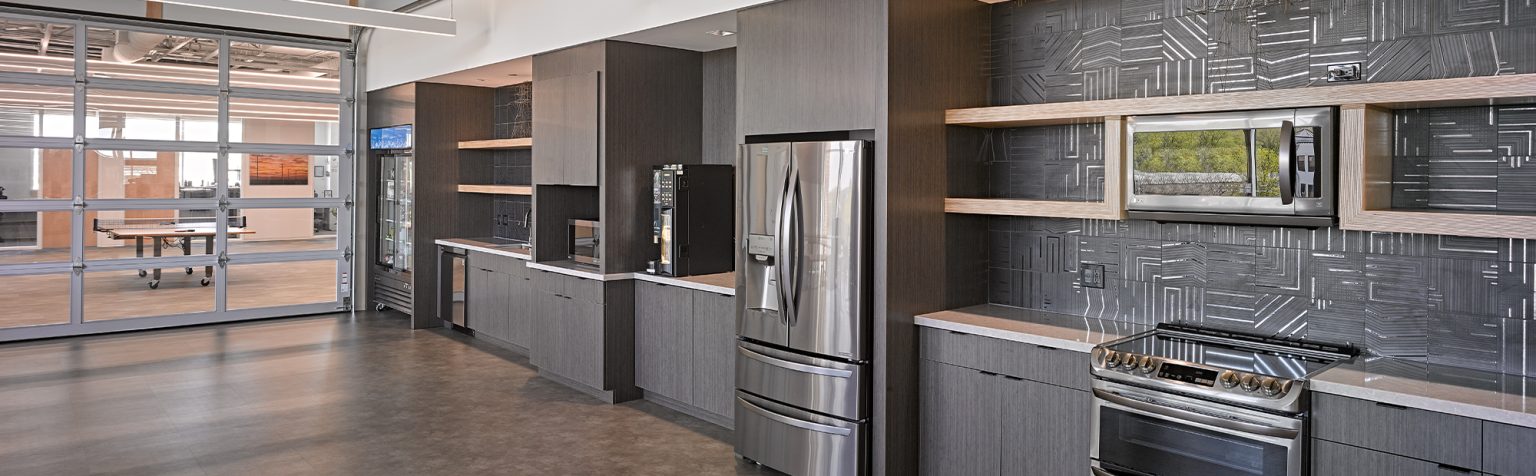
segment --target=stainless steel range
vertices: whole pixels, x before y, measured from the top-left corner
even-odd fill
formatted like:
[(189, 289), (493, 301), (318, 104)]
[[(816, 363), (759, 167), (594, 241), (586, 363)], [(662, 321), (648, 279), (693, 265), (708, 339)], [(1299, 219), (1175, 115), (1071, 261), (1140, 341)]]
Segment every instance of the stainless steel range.
[(1154, 330), (1098, 346), (1092, 351), (1093, 397), (1092, 417), (1094, 433), (1091, 451), (1095, 475), (1234, 475), (1293, 476), (1306, 474), (1307, 378), (1352, 358), (1357, 353), (1351, 347), (1262, 337), (1174, 324), (1162, 324)]

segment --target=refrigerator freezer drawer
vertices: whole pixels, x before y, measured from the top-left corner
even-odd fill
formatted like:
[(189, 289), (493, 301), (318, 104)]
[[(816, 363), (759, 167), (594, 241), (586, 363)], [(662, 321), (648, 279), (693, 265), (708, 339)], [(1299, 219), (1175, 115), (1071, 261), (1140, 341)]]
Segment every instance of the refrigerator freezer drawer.
[(861, 395), (866, 383), (868, 366), (812, 357), (742, 341), (738, 345), (736, 366), (737, 388), (761, 396), (796, 407), (852, 420), (866, 419), (868, 410)]
[(864, 475), (861, 463), (864, 459), (866, 423), (853, 422), (812, 414), (737, 391), (735, 416), (736, 450), (742, 456), (779, 471), (798, 476), (840, 475)]

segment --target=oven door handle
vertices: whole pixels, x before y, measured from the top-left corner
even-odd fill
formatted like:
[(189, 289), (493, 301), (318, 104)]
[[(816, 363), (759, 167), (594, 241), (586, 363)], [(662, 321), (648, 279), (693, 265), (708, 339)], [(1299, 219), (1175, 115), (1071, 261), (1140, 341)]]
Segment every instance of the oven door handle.
[(1286, 120), (1281, 123), (1281, 135), (1278, 150), (1279, 187), (1281, 196), (1281, 204), (1290, 206), (1294, 201), (1294, 190), (1295, 174), (1293, 145), (1294, 141), (1294, 125), (1292, 121)]
[(1151, 417), (1174, 422), (1190, 422), (1223, 430), (1229, 433), (1235, 432), (1247, 435), (1258, 436), (1276, 440), (1293, 440), (1299, 435), (1299, 431), (1225, 419), (1171, 407), (1162, 406), (1136, 400), (1100, 389), (1093, 389), (1095, 398), (1122, 408)]

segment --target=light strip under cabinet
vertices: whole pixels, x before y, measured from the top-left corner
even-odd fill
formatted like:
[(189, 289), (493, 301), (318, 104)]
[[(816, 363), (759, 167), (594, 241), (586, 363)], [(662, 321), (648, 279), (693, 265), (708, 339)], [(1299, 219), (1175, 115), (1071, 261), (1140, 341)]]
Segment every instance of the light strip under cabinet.
[(156, 0), (160, 3), (180, 5), (320, 22), (454, 37), (456, 33), (456, 20), (450, 19), (306, 0), (272, 0), (261, 2), (249, 0)]

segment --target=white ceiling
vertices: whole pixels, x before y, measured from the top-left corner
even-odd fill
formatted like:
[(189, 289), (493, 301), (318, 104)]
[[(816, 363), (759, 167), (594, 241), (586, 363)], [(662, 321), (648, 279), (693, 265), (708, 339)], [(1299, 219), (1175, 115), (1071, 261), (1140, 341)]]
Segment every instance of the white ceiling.
[(526, 82), (532, 80), (532, 56), (527, 56), (511, 60), (429, 78), (422, 80), (426, 82), (485, 87), (499, 87)]
[[(704, 52), (736, 47), (736, 36), (717, 36), (707, 32), (721, 30), (734, 32), (736, 27), (736, 11), (730, 11), (612, 37), (616, 40)], [(532, 56), (524, 57), (424, 79), (425, 82), (487, 87), (500, 87), (525, 82), (532, 79)]]
[(736, 32), (737, 16), (735, 10), (721, 13), (684, 21), (614, 37), (612, 39), (623, 41), (705, 52), (735, 47), (737, 43), (735, 36), (720, 36), (709, 34), (710, 31), (725, 31)]

